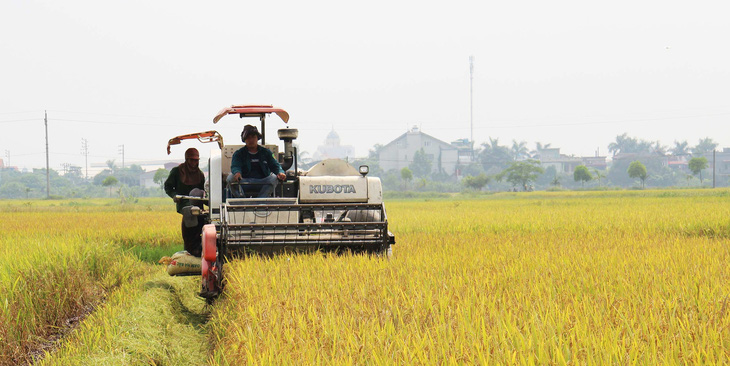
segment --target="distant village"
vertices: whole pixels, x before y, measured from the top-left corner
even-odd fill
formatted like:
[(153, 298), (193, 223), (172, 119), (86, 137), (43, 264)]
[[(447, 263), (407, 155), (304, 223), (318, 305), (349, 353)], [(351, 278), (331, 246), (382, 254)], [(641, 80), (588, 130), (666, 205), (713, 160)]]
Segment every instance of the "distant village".
[[(485, 187), (501, 190), (525, 190), (524, 185), (511, 182), (499, 176), (514, 163), (530, 162), (542, 171), (528, 182), (533, 189), (550, 189), (586, 187), (606, 187), (631, 188), (639, 185), (639, 181), (629, 176), (627, 171), (632, 162), (639, 161), (647, 170), (646, 183), (653, 187), (711, 186), (714, 180), (715, 186), (728, 186), (730, 182), (730, 148), (726, 147), (718, 150), (718, 145), (709, 138), (701, 140), (695, 147), (686, 142), (675, 142), (674, 146), (664, 146), (659, 143), (635, 139), (625, 134), (616, 137), (616, 141), (610, 144), (607, 151), (613, 155), (576, 156), (561, 154), (559, 147), (538, 143), (531, 150), (525, 142), (513, 141), (502, 146), (497, 138), (477, 146), (465, 138), (450, 142), (439, 140), (415, 126), (386, 144), (373, 146), (367, 159), (352, 159), (352, 146), (341, 146), (339, 137), (334, 130), (330, 132), (324, 145), (319, 147), (312, 162), (327, 158), (349, 159), (354, 163), (367, 163), (385, 182), (389, 189), (409, 189), (407, 184), (396, 182), (404, 169), (410, 170), (416, 183), (410, 189), (448, 190), (439, 182), (450, 185), (453, 191), (453, 182), (459, 182), (464, 178), (485, 175), (488, 182)], [(705, 158), (706, 166), (697, 174), (690, 168), (690, 161), (694, 158)], [(585, 167), (592, 179), (582, 181), (574, 179), (574, 173), (578, 167)]]
[[(682, 187), (730, 187), (730, 147), (721, 148), (709, 137), (701, 140), (695, 145), (675, 141), (673, 146), (632, 138), (626, 134), (620, 135), (606, 148), (610, 155), (578, 156), (562, 154), (559, 147), (537, 142), (531, 147), (525, 142), (513, 141), (503, 144), (497, 139), (491, 138), (478, 146), (466, 138), (448, 142), (437, 139), (414, 126), (390, 142), (373, 146), (366, 157), (355, 157), (353, 146), (344, 144), (335, 130), (330, 131), (323, 142), (314, 152), (300, 151), (298, 159), (300, 169), (307, 169), (323, 159), (343, 159), (356, 166), (368, 165), (372, 176), (380, 176), (387, 191), (457, 192), (462, 191), (515, 191), (581, 189), (616, 189)], [(104, 163), (91, 163), (90, 168), (65, 164), (60, 170), (51, 169), (52, 194), (60, 197), (139, 196), (163, 196), (161, 186), (170, 169), (180, 164), (182, 160), (149, 161), (126, 164), (111, 160)], [(23, 171), (0, 160), (0, 198), (36, 198), (45, 196), (46, 182), (45, 169)], [(644, 169), (643, 174), (630, 174), (628, 169), (638, 164)]]

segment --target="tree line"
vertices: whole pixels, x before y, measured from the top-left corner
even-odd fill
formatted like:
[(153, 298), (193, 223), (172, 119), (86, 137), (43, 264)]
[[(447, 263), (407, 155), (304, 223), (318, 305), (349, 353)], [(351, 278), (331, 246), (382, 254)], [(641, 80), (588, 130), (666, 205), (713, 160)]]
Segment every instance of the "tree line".
[[(135, 197), (162, 196), (164, 192), (159, 187), (153, 188), (143, 187), (140, 183), (140, 177), (145, 171), (138, 165), (121, 168), (112, 160), (107, 162), (107, 167), (90, 179), (86, 179), (82, 174), (80, 169), (72, 169), (64, 174), (52, 169), (49, 172), (52, 198), (62, 198), (120, 197), (124, 200), (134, 199)], [(23, 172), (11, 169), (1, 169), (0, 174), (0, 198), (24, 198), (29, 199), (46, 197), (46, 169), (35, 169), (27, 172)], [(164, 169), (160, 169), (155, 176), (154, 181), (160, 185), (166, 179), (168, 172)]]
[[(625, 133), (618, 136), (607, 146), (613, 160), (607, 169), (589, 168), (581, 163), (571, 171), (559, 171), (553, 165), (545, 166), (541, 161), (542, 153), (553, 146), (549, 143), (536, 142), (533, 149), (529, 148), (527, 142), (514, 140), (509, 144), (502, 145), (498, 138), (491, 138), (474, 150), (475, 158), (473, 163), (459, 166), (460, 177), (433, 169), (437, 162), (427, 156), (423, 149), (416, 151), (410, 163), (399, 171), (386, 172), (379, 168), (378, 154), (383, 145), (377, 144), (371, 149), (367, 158), (354, 161), (353, 164), (368, 164), (373, 174), (381, 177), (387, 190), (455, 191), (466, 190), (481, 190), (488, 186), (490, 190), (515, 190), (583, 188), (588, 184), (595, 188), (627, 188), (637, 186), (645, 187), (647, 181), (658, 187), (704, 185), (703, 171), (708, 168), (709, 162), (705, 156), (715, 150), (719, 146), (710, 136), (699, 140), (696, 145), (691, 145), (686, 141), (674, 141), (673, 145), (665, 145), (658, 141), (651, 141), (635, 138)], [(665, 162), (670, 157), (686, 160), (689, 172), (668, 167)], [(728, 185), (725, 176), (719, 185)]]

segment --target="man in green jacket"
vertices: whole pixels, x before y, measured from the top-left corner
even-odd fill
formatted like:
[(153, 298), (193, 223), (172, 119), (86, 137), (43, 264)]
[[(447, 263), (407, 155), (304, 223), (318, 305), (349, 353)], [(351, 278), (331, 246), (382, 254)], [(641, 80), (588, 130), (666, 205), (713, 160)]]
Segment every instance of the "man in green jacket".
[(247, 145), (233, 153), (231, 164), (231, 174), (226, 178), (229, 185), (229, 189), (234, 197), (245, 197), (242, 186), (232, 186), (231, 183), (238, 182), (243, 182), (262, 186), (257, 197), (269, 197), (277, 185), (279, 180), (285, 180), (286, 176), (284, 171), (274, 156), (272, 151), (258, 144), (261, 135), (255, 126), (251, 125), (246, 125), (241, 135), (242, 141)]
[(197, 204), (186, 199), (178, 199), (174, 197), (177, 195), (198, 195), (203, 196), (204, 192), (205, 177), (203, 173), (199, 168), (199, 153), (197, 149), (193, 148), (189, 148), (185, 153), (185, 162), (173, 168), (164, 184), (164, 188), (167, 195), (171, 197), (176, 203), (178, 213), (183, 214), (182, 229), (182, 235), (184, 243), (184, 249), (194, 256), (200, 256), (202, 250), (200, 234), (205, 223), (201, 216), (191, 216), (188, 211), (186, 220), (185, 208), (196, 205)]

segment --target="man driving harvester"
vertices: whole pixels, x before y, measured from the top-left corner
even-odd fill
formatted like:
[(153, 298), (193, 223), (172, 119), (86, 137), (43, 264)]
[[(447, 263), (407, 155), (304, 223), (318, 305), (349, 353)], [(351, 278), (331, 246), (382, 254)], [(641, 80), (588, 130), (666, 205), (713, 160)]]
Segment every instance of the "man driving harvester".
[(285, 173), (278, 161), (275, 158), (272, 151), (257, 143), (262, 137), (257, 128), (252, 125), (245, 125), (240, 138), (246, 145), (234, 153), (231, 162), (231, 172), (227, 178), (229, 190), (234, 197), (245, 197), (243, 185), (233, 183), (245, 183), (261, 187), (258, 196), (260, 198), (270, 197), (277, 185), (279, 180), (284, 181), (286, 177)]

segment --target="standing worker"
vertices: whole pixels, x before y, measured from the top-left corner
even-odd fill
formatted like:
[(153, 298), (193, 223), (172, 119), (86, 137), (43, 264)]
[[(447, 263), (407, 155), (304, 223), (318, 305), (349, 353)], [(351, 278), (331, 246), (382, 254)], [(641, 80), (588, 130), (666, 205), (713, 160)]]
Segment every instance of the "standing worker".
[(190, 207), (199, 205), (199, 203), (186, 199), (177, 199), (176, 195), (198, 196), (203, 198), (204, 192), (205, 176), (199, 168), (199, 153), (197, 149), (193, 148), (188, 148), (185, 153), (185, 162), (172, 169), (164, 185), (165, 192), (169, 196), (176, 202), (177, 208), (177, 212), (183, 215), (182, 226), (182, 235), (184, 243), (184, 249), (193, 256), (200, 257), (202, 252), (201, 237), (202, 228), (205, 223), (201, 216), (193, 216), (190, 212)]

